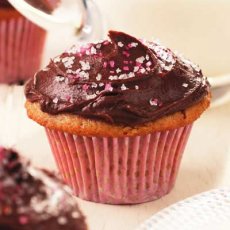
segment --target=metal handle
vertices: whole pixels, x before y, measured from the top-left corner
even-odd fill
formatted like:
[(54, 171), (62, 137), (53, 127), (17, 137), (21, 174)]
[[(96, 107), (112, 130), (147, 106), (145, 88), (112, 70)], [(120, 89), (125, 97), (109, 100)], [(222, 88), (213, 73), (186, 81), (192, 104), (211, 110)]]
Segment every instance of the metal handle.
[(230, 74), (226, 74), (228, 75), (223, 75), (214, 77), (210, 77), (208, 78), (210, 83), (212, 87), (213, 88), (217, 88), (224, 87), (230, 85)]

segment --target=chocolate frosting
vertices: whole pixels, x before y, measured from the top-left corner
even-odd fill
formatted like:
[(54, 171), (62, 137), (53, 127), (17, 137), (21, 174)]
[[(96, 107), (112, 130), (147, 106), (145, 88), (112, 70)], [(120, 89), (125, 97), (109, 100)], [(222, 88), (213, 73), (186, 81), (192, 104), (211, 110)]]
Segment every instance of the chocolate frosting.
[(157, 43), (140, 40), (122, 32), (110, 31), (109, 36), (110, 40), (105, 40), (100, 42), (87, 44), (82, 46), (75, 46), (52, 60), (46, 68), (38, 72), (26, 85), (25, 92), (27, 99), (32, 102), (36, 102), (40, 103), (42, 111), (51, 114), (69, 113), (79, 115), (86, 118), (101, 120), (110, 123), (129, 125), (131, 126), (155, 120), (172, 113), (182, 111), (200, 101), (209, 93), (209, 84), (206, 77), (203, 76), (199, 67), (168, 49)]
[(45, 229), (54, 230), (62, 230), (66, 229), (71, 230), (86, 230), (86, 225), (83, 216), (79, 210), (75, 198), (72, 197), (68, 188), (53, 174), (47, 171), (35, 169), (23, 160), (20, 157), (16, 152), (10, 149), (5, 149), (0, 146), (0, 230), (41, 230)]

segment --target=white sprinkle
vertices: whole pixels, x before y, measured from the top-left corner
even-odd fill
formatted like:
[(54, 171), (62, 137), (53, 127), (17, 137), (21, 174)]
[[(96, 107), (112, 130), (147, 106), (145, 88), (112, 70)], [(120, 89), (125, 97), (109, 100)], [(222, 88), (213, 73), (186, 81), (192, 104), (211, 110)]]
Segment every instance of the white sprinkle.
[(55, 81), (60, 82), (64, 81), (65, 79), (65, 77), (61, 76), (56, 76), (55, 79)]
[(102, 75), (101, 74), (97, 74), (96, 79), (98, 81), (100, 81), (102, 77)]
[(84, 80), (88, 80), (89, 78), (89, 73), (87, 73), (83, 71), (79, 72), (80, 79), (81, 78)]
[(118, 78), (118, 76), (117, 75), (111, 76), (113, 75), (109, 76), (109, 79), (112, 80), (117, 80)]
[(149, 60), (149, 55), (146, 55), (146, 60)]
[(138, 91), (139, 87), (138, 85), (137, 85), (135, 85), (135, 89), (137, 89)]
[(75, 53), (79, 52), (79, 47), (75, 46), (72, 47), (68, 50), (67, 51), (68, 54), (77, 54)]
[(90, 68), (89, 62), (79, 61), (81, 65), (82, 70), (89, 70)]
[(90, 51), (88, 50), (86, 50), (86, 55), (90, 55)]
[(121, 90), (127, 90), (128, 88), (123, 84), (122, 83)]
[(91, 50), (91, 54), (96, 54), (98, 52), (96, 50), (92, 45)]
[(53, 100), (53, 103), (57, 104), (58, 102), (58, 98), (56, 96)]
[(135, 74), (132, 72), (131, 71), (128, 75), (129, 78), (135, 77)]
[(100, 88), (101, 87), (104, 86), (104, 83), (99, 83)]
[(138, 43), (133, 42), (129, 45), (132, 47), (137, 47), (138, 45)]
[(122, 42), (118, 42), (118, 46), (121, 47), (125, 46), (124, 45)]
[(187, 83), (183, 83), (182, 86), (186, 88), (188, 87), (188, 84)]
[(150, 68), (148, 67), (145, 69), (148, 71), (150, 71)]
[(141, 68), (140, 71), (141, 73), (145, 73), (147, 71), (143, 68)]
[(98, 49), (102, 48), (101, 47), (101, 44), (97, 44), (96, 47)]
[(100, 95), (100, 91), (96, 91), (97, 96), (99, 93)]
[(89, 100), (93, 99), (98, 95), (94, 94), (91, 94), (93, 95), (87, 95), (87, 100)]
[(139, 67), (137, 66), (134, 67), (134, 72), (137, 72), (139, 69)]
[(66, 57), (62, 59), (62, 61), (65, 67), (67, 68), (71, 68), (74, 62), (75, 57), (73, 56), (71, 57)]
[(76, 212), (72, 212), (71, 217), (72, 215), (72, 218), (76, 219), (80, 217), (80, 214), (79, 213), (75, 211)]
[(59, 217), (58, 220), (57, 220), (60, 225), (64, 225), (67, 224), (67, 218), (65, 217)]
[(91, 86), (93, 87), (91, 88), (97, 88), (97, 83), (93, 82)]
[(75, 70), (69, 69), (67, 69), (66, 72), (70, 74), (77, 74), (82, 70), (80, 69)]
[(146, 58), (142, 56), (138, 58), (137, 57), (136, 62), (141, 63), (143, 63), (145, 59)]
[(150, 99), (149, 103), (150, 103), (151, 106), (157, 106), (158, 102), (157, 104), (157, 99)]
[(118, 73), (122, 72), (121, 71), (121, 69), (117, 68), (116, 71)]
[(53, 59), (54, 63), (60, 62), (61, 60), (59, 56), (57, 57), (56, 57)]
[(122, 74), (117, 78), (122, 79), (127, 79), (128, 77), (128, 75), (126, 74)]

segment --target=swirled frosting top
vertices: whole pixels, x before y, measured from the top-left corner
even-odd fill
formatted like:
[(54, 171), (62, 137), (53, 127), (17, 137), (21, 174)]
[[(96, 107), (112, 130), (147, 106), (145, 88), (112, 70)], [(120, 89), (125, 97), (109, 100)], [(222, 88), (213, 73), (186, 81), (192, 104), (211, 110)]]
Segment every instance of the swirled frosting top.
[(78, 115), (87, 118), (101, 120), (108, 123), (131, 125), (129, 126), (140, 124), (158, 119), (169, 114), (184, 110), (190, 106), (202, 100), (209, 91), (209, 84), (198, 66), (174, 53), (169, 49), (157, 43), (138, 39), (122, 32), (109, 31), (109, 40), (105, 40), (97, 43), (91, 43), (81, 46), (75, 46), (52, 60), (46, 68), (38, 72), (26, 85), (25, 92), (27, 99), (32, 102), (38, 102), (41, 106), (41, 111), (51, 114), (69, 113)]

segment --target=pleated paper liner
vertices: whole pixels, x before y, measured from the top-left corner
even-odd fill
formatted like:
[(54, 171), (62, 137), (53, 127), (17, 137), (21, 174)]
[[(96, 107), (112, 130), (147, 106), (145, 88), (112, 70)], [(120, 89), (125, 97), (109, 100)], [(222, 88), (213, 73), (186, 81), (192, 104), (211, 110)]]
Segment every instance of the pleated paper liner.
[(46, 35), (46, 31), (45, 31), (25, 18), (21, 16), (22, 17), (13, 18), (9, 20), (0, 20), (0, 79), (0, 83), (16, 83), (24, 81), (34, 76), (34, 74), (40, 67)]
[(46, 129), (50, 144), (59, 169), (64, 179), (72, 188), (77, 196), (83, 199), (100, 203), (119, 204), (130, 204), (141, 203), (154, 200), (159, 198), (170, 192), (174, 185), (181, 160), (192, 126), (187, 124), (187, 126), (172, 130), (161, 132), (156, 132), (142, 136), (114, 138), (112, 137), (91, 137), (79, 136), (53, 130)]

